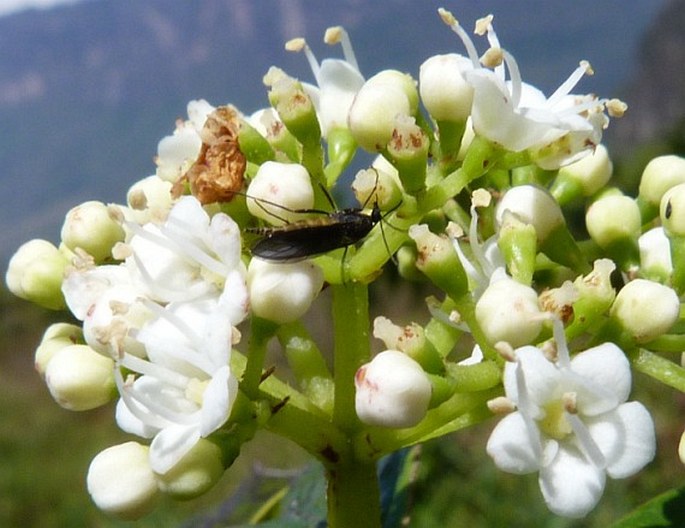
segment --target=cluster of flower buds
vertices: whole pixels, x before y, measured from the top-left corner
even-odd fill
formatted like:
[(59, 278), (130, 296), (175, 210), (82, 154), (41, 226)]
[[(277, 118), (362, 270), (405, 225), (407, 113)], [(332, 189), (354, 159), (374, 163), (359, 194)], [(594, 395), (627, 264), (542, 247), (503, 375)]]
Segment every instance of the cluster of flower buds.
[[(115, 417), (120, 428), (150, 443), (128, 442), (105, 450), (92, 461), (87, 480), (89, 493), (103, 510), (131, 520), (151, 510), (160, 493), (190, 499), (210, 489), (258, 427), (266, 427), (300, 444), (326, 465), (330, 479), (354, 467), (368, 467), (384, 454), (476, 423), (495, 414), (509, 413), (495, 427), (486, 449), (500, 469), (515, 473), (539, 472), (541, 491), (550, 510), (564, 516), (583, 517), (597, 504), (608, 476), (621, 479), (639, 471), (655, 454), (654, 424), (644, 405), (628, 401), (633, 366), (685, 392), (681, 367), (657, 355), (683, 342), (680, 299), (685, 292), (685, 159), (673, 156), (657, 157), (644, 170), (637, 199), (607, 187), (614, 168), (600, 137), (609, 120), (627, 109), (620, 101), (570, 93), (591, 68), (584, 60), (550, 97), (522, 81), (517, 61), (500, 43), (490, 15), (476, 22), (475, 34), (486, 39), (488, 48), (479, 56), (475, 43), (451, 13), (441, 8), (440, 17), (460, 39), (466, 52), (430, 56), (413, 75), (387, 69), (364, 80), (344, 29), (330, 28), (324, 41), (342, 45), (345, 60), (327, 59), (319, 63), (304, 39), (293, 39), (286, 48), (306, 54), (317, 85), (306, 84), (273, 66), (264, 78), (271, 107), (248, 115), (229, 105), (216, 108), (205, 101), (191, 101), (186, 119), (158, 144), (156, 173), (132, 185), (125, 204), (86, 202), (67, 213), (59, 247), (39, 239), (22, 245), (10, 262), (5, 282), (16, 295), (50, 309), (68, 309), (83, 325), (59, 324), (49, 327), (36, 353), (36, 366), (60, 406), (83, 411), (117, 400)], [(386, 347), (372, 358), (368, 336), (368, 288), (395, 253), (401, 278), (432, 283), (444, 297), (428, 299), (429, 322), (399, 326), (377, 317), (373, 333)], [(333, 370), (301, 321), (326, 285), (332, 290), (334, 339)], [(330, 192), (359, 147), (379, 156), (357, 175), (352, 186), (361, 208), (336, 209)], [(264, 361), (270, 339), (278, 338), (295, 383), (284, 383)], [(587, 240), (578, 240), (565, 216), (565, 205), (585, 203)], [(238, 326), (249, 321), (250, 340), (245, 344)]]

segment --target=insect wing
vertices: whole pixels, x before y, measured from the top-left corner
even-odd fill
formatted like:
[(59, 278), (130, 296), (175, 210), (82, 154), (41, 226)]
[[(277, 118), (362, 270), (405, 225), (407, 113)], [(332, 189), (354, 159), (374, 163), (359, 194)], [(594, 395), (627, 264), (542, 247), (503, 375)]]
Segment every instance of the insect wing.
[(295, 223), (261, 232), (264, 236), (253, 245), (252, 250), (253, 255), (266, 259), (285, 262), (298, 260), (311, 256), (317, 255), (355, 243), (368, 234), (375, 222), (367, 215), (363, 214), (357, 210), (347, 210), (333, 213), (328, 216), (315, 221)]

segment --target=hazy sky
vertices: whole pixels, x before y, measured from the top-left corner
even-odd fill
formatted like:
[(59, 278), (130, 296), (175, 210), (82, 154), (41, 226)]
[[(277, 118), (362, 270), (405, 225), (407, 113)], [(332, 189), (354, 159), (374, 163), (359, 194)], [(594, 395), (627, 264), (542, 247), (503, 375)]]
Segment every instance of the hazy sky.
[(0, 16), (12, 13), (31, 8), (48, 8), (54, 5), (75, 3), (81, 0), (0, 0)]

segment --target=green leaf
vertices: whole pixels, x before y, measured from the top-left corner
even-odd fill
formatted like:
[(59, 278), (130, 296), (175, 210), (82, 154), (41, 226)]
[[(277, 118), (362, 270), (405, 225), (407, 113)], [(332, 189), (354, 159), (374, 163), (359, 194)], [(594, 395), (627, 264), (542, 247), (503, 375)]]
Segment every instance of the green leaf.
[(416, 466), (420, 450), (420, 446), (416, 446), (395, 452), (383, 458), (379, 464), (379, 475), (381, 495), (382, 523), (383, 528), (396, 528), (403, 526), (402, 520), (409, 515), (411, 485), (416, 478)]
[(662, 527), (679, 528), (685, 526), (685, 486), (667, 491), (644, 504), (622, 519), (613, 525), (613, 528), (658, 528)]

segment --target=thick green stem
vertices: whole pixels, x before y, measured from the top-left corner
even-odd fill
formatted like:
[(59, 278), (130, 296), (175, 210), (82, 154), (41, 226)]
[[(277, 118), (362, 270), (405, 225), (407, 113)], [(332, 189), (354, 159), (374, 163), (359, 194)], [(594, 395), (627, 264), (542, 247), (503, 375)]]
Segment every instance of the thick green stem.
[(335, 401), (333, 419), (335, 424), (344, 431), (351, 432), (358, 430), (361, 426), (355, 411), (355, 390), (354, 381), (356, 372), (362, 365), (370, 360), (368, 294), (367, 285), (359, 283), (349, 283), (342, 285), (332, 285), (333, 295), (334, 347), (334, 367)]
[(328, 486), (328, 522), (330, 528), (379, 528), (381, 524), (380, 493), (376, 470), (376, 465), (372, 462), (350, 461), (346, 463), (340, 463), (327, 470)]
[(248, 349), (247, 364), (244, 371), (241, 383), (241, 389), (249, 398), (254, 400), (257, 396), (267, 349), (268, 342), (272, 338), (277, 327), (275, 323), (253, 316), (251, 323), (251, 335)]
[(627, 355), (630, 360), (633, 367), (637, 370), (661, 382), (682, 392), (685, 392), (685, 369), (671, 361), (649, 351), (644, 349), (640, 349)]

